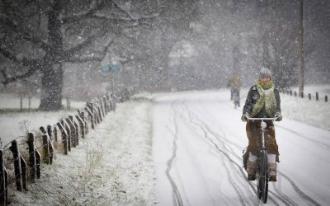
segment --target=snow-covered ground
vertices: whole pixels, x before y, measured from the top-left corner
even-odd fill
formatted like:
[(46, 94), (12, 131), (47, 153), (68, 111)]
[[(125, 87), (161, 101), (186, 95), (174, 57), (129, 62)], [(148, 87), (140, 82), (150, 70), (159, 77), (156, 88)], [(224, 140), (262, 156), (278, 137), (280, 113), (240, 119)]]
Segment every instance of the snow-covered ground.
[[(224, 91), (210, 92), (182, 93), (178, 95), (169, 95), (155, 98), (153, 123), (154, 145), (153, 150), (157, 180), (156, 187), (157, 201), (161, 205), (260, 205), (255, 195), (256, 183), (246, 181), (246, 175), (242, 168), (242, 151), (248, 143), (245, 132), (245, 123), (240, 122), (241, 110), (235, 110), (232, 103), (228, 101), (228, 92)], [(270, 184), (269, 201), (268, 205), (329, 205), (330, 180), (328, 176), (330, 169), (328, 157), (330, 156), (330, 132), (299, 121), (291, 120), (289, 116), (284, 116), (284, 120), (276, 123), (277, 140), (279, 145), (280, 158), (278, 182)], [(300, 106), (298, 104), (290, 105), (284, 97), (282, 107)], [(318, 113), (319, 117), (326, 118), (327, 113)]]
[(42, 206), (47, 205), (102, 205), (106, 206), (111, 205), (152, 205), (154, 201), (153, 185), (152, 148), (150, 113), (149, 115), (151, 103), (147, 102), (127, 102), (118, 106), (115, 113), (111, 112), (99, 126), (86, 137), (86, 139), (81, 141), (79, 146), (66, 156), (61, 154), (57, 154), (53, 166), (44, 165), (42, 169), (42, 177), (34, 184), (29, 185), (29, 191), (23, 193), (17, 192), (9, 196), (13, 205), (32, 206), (38, 205)]
[[(1, 93), (0, 96), (0, 110), (2, 111), (0, 114), (0, 137), (3, 145), (7, 144), (12, 140), (19, 137), (26, 136), (27, 132), (34, 132), (38, 130), (40, 126), (52, 125), (58, 122), (62, 118), (66, 117), (70, 114), (74, 114), (76, 109), (83, 108), (86, 104), (85, 102), (73, 101), (71, 103), (71, 110), (63, 110), (55, 112), (37, 112), (33, 110), (30, 112), (23, 111), (25, 112), (6, 112), (6, 110), (15, 109), (20, 109), (20, 103), (19, 96), (11, 94)], [(39, 107), (40, 100), (34, 96), (31, 100), (31, 108), (35, 109)], [(23, 103), (23, 108), (28, 109), (28, 101), (25, 97)], [(63, 100), (64, 109), (66, 106), (66, 100)]]
[[(9, 109), (19, 109), (20, 107), (20, 98), (18, 94), (0, 93), (0, 110)], [(85, 106), (85, 102), (81, 101), (76, 101), (70, 100), (69, 99), (71, 108), (75, 109), (76, 108), (81, 108)], [(32, 97), (31, 100), (31, 109), (37, 109), (40, 103), (40, 98), (36, 97)], [(27, 97), (24, 97), (22, 103), (23, 109), (28, 109), (28, 107), (29, 101)], [(65, 108), (66, 108), (67, 104), (67, 99), (65, 98), (63, 98), (62, 103)]]
[[(255, 193), (255, 183), (247, 182), (241, 166), (241, 154), (247, 143), (244, 123), (240, 121), (241, 109), (235, 109), (229, 98), (229, 90), (186, 92), (136, 95), (132, 100), (118, 105), (117, 111), (108, 115), (102, 124), (66, 156), (58, 153), (53, 166), (43, 166), (42, 179), (31, 185), (29, 192), (11, 194), (14, 205), (167, 205), (258, 205)], [(303, 100), (281, 94), (284, 120), (276, 123), (277, 138), (280, 150), (279, 178), (277, 183), (270, 183), (269, 205), (328, 205), (330, 189), (330, 168), (328, 158), (330, 154), (330, 126), (325, 120), (329, 118), (330, 104), (320, 103), (309, 104), (309, 100)], [(247, 92), (242, 91), (242, 104)], [(298, 115), (301, 111), (306, 115)]]

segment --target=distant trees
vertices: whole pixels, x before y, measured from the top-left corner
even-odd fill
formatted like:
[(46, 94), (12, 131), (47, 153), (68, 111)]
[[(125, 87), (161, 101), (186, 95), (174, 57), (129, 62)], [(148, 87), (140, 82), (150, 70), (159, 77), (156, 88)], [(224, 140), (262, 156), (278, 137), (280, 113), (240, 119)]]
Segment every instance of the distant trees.
[[(91, 1), (87, 0), (83, 1), (45, 0), (41, 1), (19, 0), (14, 1), (6, 0), (0, 1), (0, 40), (1, 44), (0, 49), (0, 54), (8, 60), (6, 63), (2, 63), (3, 84), (8, 84), (17, 80), (26, 78), (38, 72), (41, 74), (41, 86), (42, 86), (40, 110), (57, 110), (61, 108), (63, 80), (63, 64), (67, 62), (71, 63), (100, 62), (106, 54), (109, 48), (120, 34), (123, 28), (132, 27), (139, 27), (149, 20), (154, 18), (159, 14), (143, 13), (130, 13), (129, 4), (123, 5), (111, 0), (95, 0)], [(15, 64), (15, 69), (9, 70), (9, 65)], [(144, 2), (138, 4), (144, 4)]]

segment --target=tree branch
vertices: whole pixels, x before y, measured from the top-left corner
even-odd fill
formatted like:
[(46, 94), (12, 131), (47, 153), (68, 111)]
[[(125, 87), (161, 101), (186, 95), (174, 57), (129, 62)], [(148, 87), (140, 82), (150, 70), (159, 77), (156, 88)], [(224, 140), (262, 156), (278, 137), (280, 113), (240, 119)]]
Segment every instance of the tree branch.
[(6, 50), (0, 46), (0, 54), (1, 54), (5, 57), (14, 62), (17, 64), (20, 64), (21, 66), (34, 67), (38, 65), (40, 65), (40, 59), (38, 60), (30, 60), (24, 57), (22, 60), (17, 59), (17, 57), (9, 52), (9, 51)]
[(114, 37), (113, 39), (108, 42), (107, 44), (97, 56), (87, 57), (80, 58), (74, 57), (68, 57), (70, 58), (66, 59), (66, 62), (75, 63), (83, 63), (95, 61), (102, 61), (106, 55), (107, 51), (109, 48), (113, 43), (115, 39)]
[(1, 82), (5, 85), (10, 84), (8, 83), (14, 82), (20, 79), (24, 79), (33, 75), (36, 71), (40, 69), (41, 68), (35, 67), (30, 67), (27, 72), (26, 72), (22, 74), (17, 75), (9, 77), (4, 68), (3, 70), (2, 68), (1, 72), (2, 76), (3, 74), (4, 80)]
[(50, 50), (51, 48), (49, 45), (38, 38), (35, 37), (26, 32), (22, 29), (19, 29), (19, 27), (7, 17), (1, 16), (0, 17), (0, 24), (1, 24), (10, 29), (16, 33), (23, 39), (31, 42), (35, 44), (40, 46), (42, 49), (46, 50)]
[(70, 23), (74, 23), (83, 19), (89, 18), (90, 16), (94, 14), (105, 5), (104, 4), (105, 1), (101, 1), (101, 3), (97, 4), (92, 8), (90, 9), (86, 12), (82, 14), (70, 16), (71, 17), (66, 17), (62, 18), (62, 22), (65, 24)]
[(72, 56), (76, 53), (88, 46), (92, 43), (96, 36), (97, 35), (91, 35), (93, 36), (89, 36), (88, 38), (78, 45), (72, 48), (65, 51), (64, 52), (64, 58), (67, 58)]

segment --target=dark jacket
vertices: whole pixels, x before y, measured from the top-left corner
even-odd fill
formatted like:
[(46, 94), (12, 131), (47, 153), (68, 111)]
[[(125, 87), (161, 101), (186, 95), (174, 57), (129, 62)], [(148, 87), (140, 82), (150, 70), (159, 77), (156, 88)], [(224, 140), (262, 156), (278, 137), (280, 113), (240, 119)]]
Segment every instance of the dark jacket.
[[(251, 87), (248, 93), (247, 98), (245, 104), (243, 108), (243, 114), (247, 114), (245, 113), (251, 114), (252, 110), (254, 105), (260, 97), (259, 92), (258, 94), (257, 86), (255, 85)], [(280, 97), (278, 89), (275, 88), (274, 90), (276, 101), (276, 112), (281, 112), (280, 101)], [(259, 118), (267, 117), (272, 118), (268, 116), (265, 110), (265, 108), (264, 108), (254, 117)]]

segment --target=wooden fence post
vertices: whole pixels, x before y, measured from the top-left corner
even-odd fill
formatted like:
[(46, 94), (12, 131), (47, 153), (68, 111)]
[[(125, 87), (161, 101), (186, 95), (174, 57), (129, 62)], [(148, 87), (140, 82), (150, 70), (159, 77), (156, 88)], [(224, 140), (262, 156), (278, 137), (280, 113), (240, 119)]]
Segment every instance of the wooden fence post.
[(325, 102), (328, 102), (328, 96), (326, 94), (325, 98)]
[(292, 90), (289, 91), (290, 96), (292, 96)]
[(71, 151), (71, 138), (72, 138), (71, 134), (71, 130), (66, 120), (62, 119), (61, 122), (63, 126), (66, 131), (67, 135), (66, 138), (67, 136), (67, 142), (66, 140), (68, 151)]
[(76, 147), (77, 143), (76, 144), (76, 139), (75, 130), (73, 122), (72, 122), (70, 117), (69, 117), (65, 119), (67, 120), (66, 121), (69, 126), (71, 132), (70, 133), (70, 142), (72, 146), (72, 147)]
[(45, 127), (40, 127), (40, 130), (42, 133), (43, 146), (44, 160), (45, 163), (50, 164), (52, 163), (51, 153), (50, 151), (50, 147), (49, 138), (47, 132), (44, 128)]
[(12, 151), (14, 160), (14, 169), (15, 175), (16, 187), (18, 191), (22, 191), (23, 184), (22, 173), (21, 160), (18, 148), (17, 141), (15, 140), (13, 140), (11, 144), (10, 150)]
[(35, 178), (37, 177), (37, 167), (36, 154), (34, 142), (34, 135), (32, 133), (28, 133), (28, 141), (27, 141), (29, 149), (29, 164), (31, 171), (31, 181), (34, 182), (35, 182)]
[(74, 131), (74, 138), (75, 146), (79, 145), (79, 135), (78, 126), (76, 122), (75, 123), (74, 119), (72, 115), (69, 115), (69, 118), (73, 127)]
[(92, 110), (90, 106), (87, 105), (87, 107), (85, 109), (90, 117), (91, 121), (91, 128), (94, 129), (95, 129), (94, 115)]
[(57, 125), (61, 132), (62, 140), (62, 142), (64, 146), (64, 154), (67, 155), (68, 153), (68, 137), (67, 137), (68, 135), (65, 129), (63, 124), (60, 122), (58, 122)]
[(311, 100), (311, 95), (312, 94), (308, 93), (308, 99)]
[(54, 141), (57, 142), (58, 140), (58, 133), (56, 125), (54, 125), (53, 129), (54, 137)]
[(320, 93), (316, 92), (316, 101), (320, 100), (319, 99), (319, 94)]
[(82, 110), (82, 112), (79, 111), (79, 115), (81, 118), (84, 124), (84, 127), (85, 131), (84, 129), (85, 133), (84, 132), (85, 136), (88, 132), (88, 126), (87, 122), (85, 118), (85, 114)]
[(295, 90), (294, 92), (294, 96), (296, 97), (297, 96), (297, 92)]
[(27, 191), (27, 164), (25, 160), (22, 156), (20, 156), (21, 162), (22, 179), (23, 185), (23, 189)]
[(99, 120), (99, 122), (100, 124), (103, 120), (101, 108), (101, 107), (98, 103), (97, 108)]
[(85, 128), (84, 123), (80, 116), (78, 115), (80, 114), (76, 115), (75, 116), (78, 121), (80, 130), (79, 128), (80, 131), (80, 134), (82, 138), (85, 138)]
[(6, 170), (4, 164), (3, 154), (3, 150), (1, 148), (0, 153), (0, 205), (3, 206), (7, 205), (8, 194), (7, 191), (7, 175)]

